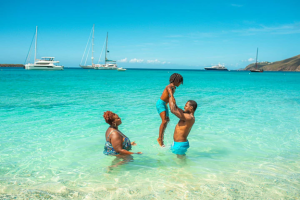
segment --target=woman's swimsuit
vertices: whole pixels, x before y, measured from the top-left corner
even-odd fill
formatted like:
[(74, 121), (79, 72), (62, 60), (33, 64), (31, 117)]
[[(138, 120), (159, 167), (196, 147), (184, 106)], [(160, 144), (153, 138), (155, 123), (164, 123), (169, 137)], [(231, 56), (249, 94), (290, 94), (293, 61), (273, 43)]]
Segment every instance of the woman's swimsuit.
[[(117, 155), (120, 153), (117, 153), (114, 149), (112, 145), (109, 141), (109, 137), (112, 132), (116, 131), (117, 130), (113, 130), (108, 134), (107, 139), (105, 144), (103, 153), (106, 155)], [(122, 145), (122, 149), (124, 149), (128, 151), (131, 150), (131, 144), (130, 139), (123, 134), (119, 131), (116, 132), (120, 133), (123, 136), (124, 140)]]

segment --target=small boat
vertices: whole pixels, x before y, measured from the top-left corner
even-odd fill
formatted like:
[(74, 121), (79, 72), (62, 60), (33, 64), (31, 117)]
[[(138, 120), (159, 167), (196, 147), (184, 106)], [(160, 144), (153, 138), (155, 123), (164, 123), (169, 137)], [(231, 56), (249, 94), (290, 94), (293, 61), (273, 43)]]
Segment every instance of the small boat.
[[(35, 54), (34, 63), (27, 63), (24, 68), (27, 70), (63, 70), (64, 68), (64, 66), (55, 65), (55, 63), (59, 63), (59, 61), (54, 61), (54, 57), (42, 57), (42, 59), (36, 59), (37, 47), (37, 38), (38, 28), (36, 25), (35, 42)], [(29, 60), (30, 54), (30, 53), (28, 53), (27, 59), (25, 60)], [(30, 48), (29, 52), (32, 50), (31, 49), (31, 45)]]
[(258, 49), (257, 47), (256, 61), (256, 68), (249, 71), (254, 72), (263, 72), (263, 69), (258, 69), (257, 62), (258, 53)]
[(215, 66), (203, 68), (206, 70), (211, 70), (224, 71), (228, 71), (228, 70), (223, 64), (222, 66), (219, 62), (219, 64)]
[(122, 68), (117, 68), (118, 71), (126, 71), (126, 69), (125, 69), (121, 67)]
[(264, 72), (263, 69), (252, 69), (254, 70), (249, 70), (252, 72)]

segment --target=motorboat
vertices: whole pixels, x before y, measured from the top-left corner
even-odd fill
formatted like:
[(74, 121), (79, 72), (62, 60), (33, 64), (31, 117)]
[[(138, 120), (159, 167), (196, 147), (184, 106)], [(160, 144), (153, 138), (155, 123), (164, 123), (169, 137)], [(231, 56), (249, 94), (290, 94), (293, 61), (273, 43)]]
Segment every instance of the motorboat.
[(122, 68), (117, 68), (118, 71), (126, 71), (126, 69), (125, 69), (121, 67)]

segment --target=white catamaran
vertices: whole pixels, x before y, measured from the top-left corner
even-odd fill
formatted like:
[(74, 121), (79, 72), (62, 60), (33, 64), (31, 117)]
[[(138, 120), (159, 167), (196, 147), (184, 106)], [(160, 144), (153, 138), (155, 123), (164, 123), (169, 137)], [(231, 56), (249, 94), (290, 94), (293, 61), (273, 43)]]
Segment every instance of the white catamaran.
[[(37, 47), (37, 32), (38, 28), (36, 25), (35, 42), (35, 52), (34, 63), (29, 63), (25, 64), (25, 69), (28, 70), (63, 70), (64, 68), (64, 66), (60, 66), (54, 64), (56, 63), (59, 63), (59, 61), (54, 61), (54, 57), (42, 57), (42, 59), (36, 59)], [(28, 55), (26, 61), (27, 62), (29, 62), (30, 53), (28, 53)], [(30, 48), (29, 52), (30, 52), (31, 48)]]
[(115, 70), (119, 69), (117, 67), (116, 61), (111, 60), (107, 59), (107, 53), (109, 53), (108, 49), (107, 51), (108, 43), (108, 34), (107, 32), (106, 43), (105, 58), (105, 64), (101, 64), (103, 65), (99, 64), (95, 65), (95, 69), (104, 70)]

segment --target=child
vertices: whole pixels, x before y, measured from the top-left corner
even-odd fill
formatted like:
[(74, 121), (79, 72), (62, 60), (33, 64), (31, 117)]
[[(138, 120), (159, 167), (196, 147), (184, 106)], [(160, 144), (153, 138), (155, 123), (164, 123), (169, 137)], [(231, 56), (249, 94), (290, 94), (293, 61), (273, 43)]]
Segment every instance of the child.
[(173, 98), (172, 99), (175, 103), (175, 100), (173, 96), (174, 93), (176, 88), (177, 87), (181, 84), (183, 84), (183, 78), (180, 74), (176, 73), (175, 73), (171, 75), (169, 80), (170, 84), (166, 86), (159, 100), (157, 101), (156, 106), (158, 112), (161, 118), (162, 122), (159, 129), (159, 136), (157, 140), (160, 146), (164, 147), (163, 137), (164, 139), (164, 132), (168, 122), (169, 122), (169, 112), (167, 106), (167, 105), (169, 102), (169, 98)]

